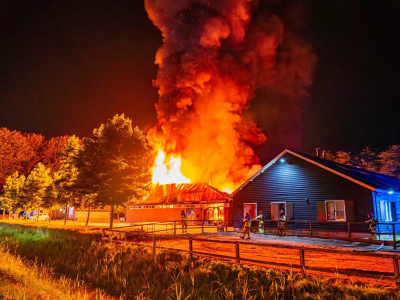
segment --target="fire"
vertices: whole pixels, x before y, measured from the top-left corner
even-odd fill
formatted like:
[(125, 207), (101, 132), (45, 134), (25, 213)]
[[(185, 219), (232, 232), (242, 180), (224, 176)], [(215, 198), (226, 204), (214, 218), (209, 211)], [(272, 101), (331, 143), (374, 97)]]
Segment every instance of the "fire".
[[(285, 5), (286, 1), (270, 1), (270, 5), (257, 6), (260, 1), (252, 0), (220, 0), (206, 1), (184, 0), (144, 0), (149, 19), (162, 31), (163, 43), (156, 55), (155, 62), (159, 68), (153, 84), (158, 91), (159, 99), (155, 105), (158, 122), (148, 131), (147, 136), (154, 149), (159, 149), (153, 169), (153, 183), (165, 184), (172, 183), (208, 183), (215, 188), (230, 193), (261, 168), (260, 160), (254, 150), (254, 146), (263, 144), (267, 138), (252, 119), (253, 113), (246, 112), (258, 89), (262, 88), (267, 96), (259, 113), (264, 120), (275, 114), (269, 111), (279, 102), (285, 107), (292, 107), (291, 114), (284, 108), (290, 122), (285, 122), (284, 132), (297, 132), (297, 116), (301, 116), (301, 101), (307, 93), (305, 88), (312, 83), (312, 71), (316, 58), (310, 46), (297, 35), (301, 13), (295, 6)], [(282, 114), (276, 114), (276, 121), (280, 120)], [(274, 139), (271, 145), (279, 143)]]
[(179, 157), (172, 155), (169, 156), (169, 161), (166, 157), (166, 153), (159, 148), (152, 171), (153, 174), (152, 179), (153, 184), (158, 184), (162, 185), (176, 183), (174, 184), (185, 183), (189, 183), (192, 181), (185, 177), (181, 172), (181, 157)]

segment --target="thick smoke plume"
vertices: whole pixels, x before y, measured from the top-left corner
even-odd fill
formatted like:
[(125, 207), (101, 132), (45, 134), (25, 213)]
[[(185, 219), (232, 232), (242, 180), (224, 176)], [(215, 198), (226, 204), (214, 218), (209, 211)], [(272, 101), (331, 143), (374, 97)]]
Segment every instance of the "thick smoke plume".
[(160, 99), (156, 105), (158, 124), (148, 132), (148, 136), (156, 149), (161, 148), (168, 154), (179, 154), (182, 158), (182, 173), (194, 182), (204, 182), (209, 183), (221, 189), (228, 188), (232, 190), (260, 168), (259, 161), (251, 146), (266, 142), (266, 137), (252, 120), (246, 119), (243, 114), (257, 90), (261, 86), (295, 101), (305, 95), (305, 87), (311, 84), (312, 68), (316, 59), (310, 48), (297, 34), (300, 30), (301, 22), (295, 19), (299, 17), (299, 6), (288, 6), (284, 1), (216, 0), (145, 0), (145, 7), (151, 20), (162, 32), (164, 43), (157, 52), (155, 62), (160, 67), (154, 85), (158, 90)]

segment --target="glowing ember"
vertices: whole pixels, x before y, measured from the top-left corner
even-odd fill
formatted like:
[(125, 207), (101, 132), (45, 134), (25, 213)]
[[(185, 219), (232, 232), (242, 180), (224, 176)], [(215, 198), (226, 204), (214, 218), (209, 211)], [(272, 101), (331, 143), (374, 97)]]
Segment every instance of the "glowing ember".
[(174, 184), (185, 183), (189, 183), (192, 181), (185, 177), (181, 172), (181, 158), (173, 155), (169, 155), (169, 160), (166, 161), (166, 156), (164, 152), (159, 148), (155, 161), (154, 165), (152, 169), (153, 174), (152, 179), (153, 184), (158, 184), (162, 185), (176, 183)]

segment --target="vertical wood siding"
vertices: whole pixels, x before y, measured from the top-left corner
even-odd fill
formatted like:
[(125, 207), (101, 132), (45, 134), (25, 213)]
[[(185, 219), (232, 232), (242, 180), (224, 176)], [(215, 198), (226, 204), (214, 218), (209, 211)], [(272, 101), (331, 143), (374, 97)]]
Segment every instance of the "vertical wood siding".
[[(243, 203), (249, 203), (253, 202), (257, 203), (257, 210), (262, 210), (267, 219), (271, 219), (270, 202), (284, 202), (293, 203), (294, 220), (317, 220), (317, 202), (328, 200), (345, 200), (354, 201), (355, 221), (365, 221), (368, 213), (373, 211), (373, 202), (372, 191), (366, 188), (310, 163), (288, 153), (283, 158), (289, 163), (283, 163), (278, 161), (271, 166), (236, 193), (233, 197), (233, 217), (235, 220), (243, 218)], [(241, 222), (234, 222), (234, 226), (239, 226)], [(307, 197), (310, 202), (309, 206), (306, 201)]]

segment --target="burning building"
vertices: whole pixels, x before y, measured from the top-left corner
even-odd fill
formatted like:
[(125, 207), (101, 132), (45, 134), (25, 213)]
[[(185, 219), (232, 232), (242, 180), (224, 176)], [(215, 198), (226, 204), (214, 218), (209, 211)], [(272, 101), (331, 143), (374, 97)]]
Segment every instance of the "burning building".
[(178, 184), (154, 185), (148, 194), (144, 196), (142, 201), (128, 207), (126, 211), (126, 222), (133, 222), (166, 221), (179, 220), (181, 211), (184, 210), (189, 220), (208, 220), (216, 222), (229, 219), (232, 214), (232, 199), (230, 195), (215, 188), (207, 184), (201, 183), (194, 184), (186, 183)]
[[(300, 100), (306, 95), (305, 88), (311, 84), (312, 69), (316, 58), (309, 45), (299, 36), (303, 11), (295, 0), (292, 4), (282, 1), (226, 0), (145, 0), (145, 7), (151, 21), (162, 32), (163, 42), (156, 55), (155, 62), (159, 67), (157, 77), (152, 84), (158, 89), (159, 99), (155, 106), (158, 120), (157, 124), (147, 132), (147, 136), (154, 149), (153, 187), (142, 203), (131, 206), (127, 213), (127, 221), (156, 221), (177, 220), (182, 209), (200, 219), (227, 220), (231, 208), (229, 194), (261, 168), (260, 161), (253, 149), (253, 145), (261, 145), (267, 138), (246, 111), (260, 86), (281, 102), (286, 102), (288, 107), (300, 107)], [(292, 123), (299, 118), (291, 117)], [(297, 123), (290, 128), (298, 128)], [(302, 114), (298, 111), (290, 113)]]

